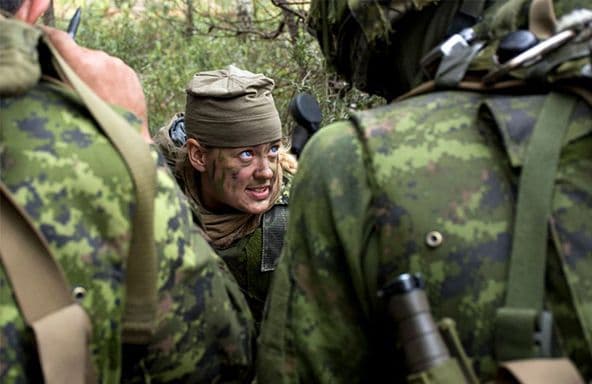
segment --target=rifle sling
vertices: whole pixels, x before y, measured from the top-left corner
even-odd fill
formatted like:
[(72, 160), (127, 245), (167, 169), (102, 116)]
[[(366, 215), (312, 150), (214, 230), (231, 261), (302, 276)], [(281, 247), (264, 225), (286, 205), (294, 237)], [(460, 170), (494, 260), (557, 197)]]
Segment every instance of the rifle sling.
[(505, 363), (499, 367), (497, 377), (495, 383), (537, 384), (555, 384), (560, 383), (581, 384), (585, 384), (583, 379), (571, 361), (566, 358), (555, 358), (553, 359), (539, 359), (517, 360)]
[(155, 164), (148, 147), (138, 132), (130, 128), (129, 124), (86, 85), (62, 58), (54, 47), (45, 38), (45, 42), (51, 51), (55, 66), (61, 76), (70, 83), (124, 160), (129, 170), (134, 183), (136, 195), (136, 203), (129, 254), (127, 260), (125, 308), (123, 318), (123, 339), (125, 343), (146, 344), (152, 336), (155, 324), (157, 299), (157, 265), (154, 240), (154, 202), (156, 178)]
[(0, 182), (0, 225), (2, 229), (2, 240), (0, 244), (0, 258), (11, 284), (13, 291), (26, 323), (33, 330), (42, 371), (45, 383), (53, 384), (68, 383), (96, 383), (95, 371), (90, 358), (89, 342), (91, 331), (91, 323), (87, 314), (71, 297), (69, 286), (59, 265), (52, 256), (47, 243), (44, 238), (34, 226), (26, 214), (13, 199), (4, 184)]

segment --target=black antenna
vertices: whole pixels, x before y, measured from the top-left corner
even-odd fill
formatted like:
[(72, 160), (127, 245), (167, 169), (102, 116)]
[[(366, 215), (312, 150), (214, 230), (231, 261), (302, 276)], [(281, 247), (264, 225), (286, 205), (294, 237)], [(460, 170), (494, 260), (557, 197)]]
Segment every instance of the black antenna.
[(81, 19), (81, 9), (82, 8), (78, 7), (75, 12), (73, 16), (70, 20), (67, 30), (68, 35), (69, 35), (74, 39), (76, 35)]

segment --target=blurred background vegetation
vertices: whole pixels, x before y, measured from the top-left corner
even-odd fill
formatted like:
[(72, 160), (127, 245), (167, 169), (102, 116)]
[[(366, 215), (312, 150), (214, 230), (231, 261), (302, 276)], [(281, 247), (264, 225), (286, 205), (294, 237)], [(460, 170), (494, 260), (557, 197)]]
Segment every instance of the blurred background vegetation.
[(149, 108), (149, 125), (152, 132), (168, 122), (175, 112), (183, 111), (185, 102), (185, 86), (196, 72), (217, 69), (233, 64), (256, 73), (263, 73), (276, 81), (274, 97), (286, 131), (290, 131), (294, 124), (288, 112), (288, 105), (292, 97), (299, 92), (309, 92), (318, 99), (323, 115), (322, 126), (338, 119), (345, 118), (349, 109), (365, 108), (384, 103), (383, 99), (371, 97), (352, 88), (326, 68), (318, 43), (306, 30), (306, 17), (310, 1), (304, 0), (106, 0), (57, 0), (44, 18), (45, 23), (65, 30), (77, 7), (82, 8), (82, 19), (76, 39), (79, 44), (104, 51), (121, 58), (137, 71), (143, 84)]

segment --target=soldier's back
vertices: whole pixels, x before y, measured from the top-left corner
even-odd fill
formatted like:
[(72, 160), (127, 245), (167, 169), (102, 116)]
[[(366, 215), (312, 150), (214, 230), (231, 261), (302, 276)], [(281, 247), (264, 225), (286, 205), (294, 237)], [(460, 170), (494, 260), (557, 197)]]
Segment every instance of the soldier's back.
[[(370, 174), (376, 185), (373, 195), (381, 197), (373, 208), (377, 241), (383, 248), (378, 252), (376, 284), (379, 289), (394, 275), (411, 271), (421, 273), (425, 278), (430, 303), (436, 318), (450, 317), (457, 322), (463, 346), (476, 361), (475, 367), (482, 377), (492, 378), (495, 373), (495, 334), (497, 309), (504, 306), (507, 295), (512, 243), (515, 238), (517, 204), (520, 178), (525, 165), (526, 148), (531, 141), (533, 129), (542, 115), (547, 94), (514, 95), (457, 91), (443, 91), (415, 97), (380, 109), (355, 114), (360, 137), (368, 138), (364, 144)], [(592, 296), (587, 286), (592, 282), (589, 272), (592, 268), (592, 226), (589, 221), (592, 214), (591, 146), (592, 142), (592, 109), (584, 100), (571, 96), (577, 102), (567, 122), (566, 134), (553, 184), (553, 199), (551, 205), (551, 234), (546, 261), (545, 298), (544, 306), (553, 313), (558, 333), (555, 353), (570, 356), (581, 368), (590, 367), (589, 345), (592, 319), (585, 309), (592, 303)]]
[[(147, 378), (157, 381), (192, 381), (239, 380), (250, 376), (252, 323), (248, 308), (233, 278), (194, 226), (187, 205), (159, 155), (153, 150), (152, 155), (157, 168), (154, 235), (158, 269), (158, 310), (155, 334), (148, 346), (139, 353), (133, 365), (123, 367), (122, 317), (125, 305), (126, 258), (129, 253), (133, 218), (136, 207), (136, 193), (126, 163), (92, 118), (80, 99), (59, 81), (45, 78), (18, 95), (3, 94), (0, 100), (1, 153), (0, 176), (12, 195), (47, 241), (65, 276), (92, 321), (93, 329), (91, 349), (99, 380), (103, 382), (135, 381)], [(2, 342), (0, 378), (2, 382), (40, 382), (40, 376), (35, 347), (23, 319), (4, 268), (0, 266), (0, 329)], [(140, 139), (129, 125), (131, 140)], [(121, 113), (132, 123), (135, 119), (132, 114)]]
[[(390, 279), (402, 273), (421, 273), (425, 278), (429, 300), (436, 319), (450, 317), (457, 322), (462, 344), (475, 362), (474, 366), (481, 379), (490, 379), (495, 376), (494, 337), (496, 310), (503, 306), (506, 294), (519, 177), (526, 147), (547, 95), (541, 94), (518, 96), (460, 91), (429, 93), (368, 111), (355, 113), (351, 122), (342, 122), (323, 128), (306, 146), (292, 192), (292, 210), (283, 262), (278, 268), (260, 341), (259, 380), (272, 383), (278, 376), (285, 382), (299, 379), (338, 382), (359, 382), (387, 376), (404, 378), (404, 357), (393, 352), (394, 342), (386, 337), (394, 330), (384, 311), (384, 303), (375, 295)], [(592, 266), (590, 214), (592, 190), (591, 174), (592, 110), (583, 100), (578, 100), (569, 118), (566, 140), (554, 181), (552, 211), (552, 233), (547, 258), (546, 307), (552, 311), (558, 328), (556, 353), (569, 355), (586, 376), (591, 365), (587, 342), (590, 338), (590, 315), (585, 311), (592, 301), (588, 288)], [(325, 164), (341, 164), (332, 168)]]

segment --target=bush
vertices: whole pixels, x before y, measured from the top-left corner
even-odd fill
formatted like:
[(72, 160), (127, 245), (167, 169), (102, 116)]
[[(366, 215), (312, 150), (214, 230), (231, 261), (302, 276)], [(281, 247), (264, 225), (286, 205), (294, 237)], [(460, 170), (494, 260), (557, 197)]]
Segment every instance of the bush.
[[(364, 108), (383, 103), (382, 99), (358, 92), (326, 69), (322, 55), (315, 39), (305, 32), (301, 22), (296, 36), (292, 37), (285, 31), (274, 36), (283, 17), (281, 10), (267, 1), (255, 2), (255, 13), (251, 27), (242, 28), (232, 7), (234, 2), (215, 9), (196, 9), (193, 14), (193, 24), (189, 26), (185, 14), (185, 1), (145, 1), (143, 8), (132, 6), (130, 2), (120, 0), (116, 7), (107, 2), (92, 2), (83, 9), (82, 21), (76, 40), (82, 45), (103, 50), (124, 60), (138, 72), (144, 87), (148, 104), (150, 130), (154, 132), (169, 120), (174, 113), (184, 109), (186, 85), (195, 72), (217, 69), (232, 63), (250, 71), (263, 73), (276, 81), (274, 97), (286, 130), (291, 130), (293, 123), (288, 113), (288, 103), (297, 92), (309, 92), (318, 99), (323, 115), (323, 125), (346, 117), (350, 108)], [(56, 9), (58, 27), (65, 28), (67, 20), (59, 14), (72, 14), (74, 7), (66, 1), (61, 10)]]

